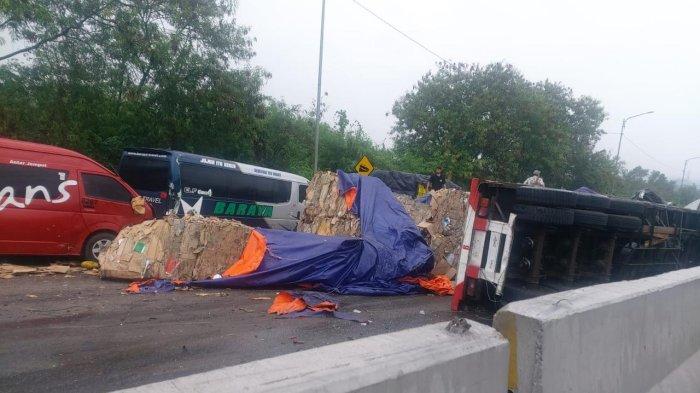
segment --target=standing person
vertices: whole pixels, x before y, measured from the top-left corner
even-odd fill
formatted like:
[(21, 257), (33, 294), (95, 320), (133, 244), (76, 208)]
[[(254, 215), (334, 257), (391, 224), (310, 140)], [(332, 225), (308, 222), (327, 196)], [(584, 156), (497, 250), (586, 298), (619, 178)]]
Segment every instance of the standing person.
[(430, 176), (428, 184), (428, 191), (435, 190), (439, 190), (444, 188), (445, 183), (445, 179), (442, 166), (438, 166), (435, 170)]
[(538, 187), (545, 187), (545, 184), (541, 176), (541, 172), (538, 170), (534, 170), (533, 172), (533, 176), (530, 177), (525, 180), (524, 184), (529, 186)]

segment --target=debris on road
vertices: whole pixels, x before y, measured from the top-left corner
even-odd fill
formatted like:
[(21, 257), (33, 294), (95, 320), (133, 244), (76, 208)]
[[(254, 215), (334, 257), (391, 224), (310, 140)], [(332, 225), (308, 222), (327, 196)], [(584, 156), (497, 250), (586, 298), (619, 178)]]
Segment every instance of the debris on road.
[(58, 274), (70, 276), (68, 273), (75, 272), (80, 272), (85, 269), (65, 263), (53, 263), (47, 266), (29, 266), (6, 263), (0, 263), (0, 278), (7, 279), (22, 275), (35, 275), (42, 276)]
[(451, 333), (459, 334), (463, 334), (467, 332), (471, 327), (471, 326), (466, 318), (456, 317), (450, 321), (446, 327), (446, 330)]
[[(275, 314), (281, 317), (288, 318), (313, 317), (331, 317), (363, 323), (367, 323), (368, 319), (350, 313), (338, 311), (339, 303), (335, 298), (323, 293), (310, 291), (295, 291), (293, 292), (280, 292), (274, 299), (272, 304), (268, 310), (268, 314)], [(357, 310), (352, 310), (356, 313)]]
[(81, 263), (81, 267), (85, 268), (83, 269), (92, 270), (99, 269), (100, 264), (94, 261), (84, 261)]

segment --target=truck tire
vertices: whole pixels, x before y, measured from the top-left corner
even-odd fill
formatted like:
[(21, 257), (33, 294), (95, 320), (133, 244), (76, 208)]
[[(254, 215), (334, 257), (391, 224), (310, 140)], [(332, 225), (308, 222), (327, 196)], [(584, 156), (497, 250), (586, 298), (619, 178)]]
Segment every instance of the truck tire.
[(575, 207), (577, 194), (571, 191), (549, 188), (521, 186), (516, 189), (516, 198), (517, 202), (527, 204), (558, 207)]
[(645, 214), (648, 205), (651, 205), (646, 202), (628, 199), (618, 198), (610, 198), (610, 204), (608, 210), (609, 213), (619, 215), (629, 215), (641, 217)]
[(643, 224), (641, 219), (637, 217), (621, 215), (614, 215), (610, 214), (612, 215), (608, 215), (608, 219), (607, 226), (612, 229), (623, 231), (635, 232), (641, 230)]
[(574, 210), (574, 225), (583, 226), (592, 226), (603, 227), (607, 225), (608, 221), (608, 215), (597, 211), (582, 210)]
[(576, 193), (576, 207), (579, 209), (592, 210), (603, 211), (607, 210), (610, 206), (610, 198), (604, 195), (594, 194), (580, 193)]
[(111, 243), (115, 239), (115, 235), (111, 233), (105, 232), (101, 232), (91, 235), (86, 241), (83, 250), (83, 258), (86, 260), (90, 260), (97, 261), (98, 259), (99, 253), (106, 249)]
[(545, 207), (541, 206), (521, 205), (517, 204), (513, 206), (513, 211), (520, 220), (543, 224), (560, 225), (568, 226), (573, 224), (574, 218), (574, 211), (571, 209), (564, 209)]

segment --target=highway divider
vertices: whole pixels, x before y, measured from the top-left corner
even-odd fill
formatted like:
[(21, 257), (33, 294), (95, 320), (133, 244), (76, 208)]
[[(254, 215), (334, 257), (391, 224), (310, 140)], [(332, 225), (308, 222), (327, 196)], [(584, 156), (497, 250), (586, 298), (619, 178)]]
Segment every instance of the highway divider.
[(509, 304), (496, 313), (493, 326), (508, 339), (510, 344), (509, 388), (515, 393), (604, 392), (626, 393), (697, 392), (700, 387), (700, 267), (668, 273), (638, 280), (603, 284), (554, 294)]
[(188, 376), (129, 389), (122, 391), (134, 393), (192, 392), (286, 392), (389, 392), (440, 393), (447, 392), (484, 393), (505, 392), (508, 362), (508, 345), (506, 340), (492, 328), (469, 320), (470, 328), (464, 332), (448, 332), (446, 322), (339, 343)]

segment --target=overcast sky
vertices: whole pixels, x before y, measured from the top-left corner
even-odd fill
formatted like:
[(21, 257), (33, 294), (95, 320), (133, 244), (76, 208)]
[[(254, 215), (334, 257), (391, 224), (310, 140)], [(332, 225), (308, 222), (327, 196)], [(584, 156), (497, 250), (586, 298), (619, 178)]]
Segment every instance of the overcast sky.
[[(600, 100), (609, 114), (603, 127), (608, 132), (619, 132), (623, 117), (653, 110), (653, 114), (629, 120), (625, 134), (631, 141), (623, 139), (621, 157), (629, 166), (640, 165), (665, 172), (673, 179), (679, 179), (685, 158), (700, 155), (700, 24), (697, 20), (700, 6), (690, 1), (514, 1), (480, 0), (461, 1), (357, 0), (441, 56), (452, 61), (485, 63), (503, 61), (513, 64), (531, 81), (550, 79), (571, 87), (577, 95), (589, 95)], [(408, 91), (423, 74), (436, 67), (437, 58), (400, 35), (349, 0), (327, 0), (323, 78), (324, 99), (329, 108), (326, 120), (331, 121), (334, 110), (346, 109), (350, 117), (361, 123), (375, 142), (390, 141), (389, 131), (396, 119), (387, 115), (396, 99)], [(238, 22), (250, 27), (257, 56), (251, 61), (272, 73), (265, 87), (265, 93), (290, 103), (311, 107), (315, 99), (321, 7), (321, 0), (239, 0)], [(605, 135), (599, 144), (599, 149), (616, 150), (618, 135)], [(688, 172), (695, 182), (700, 180), (700, 159), (688, 165)]]

